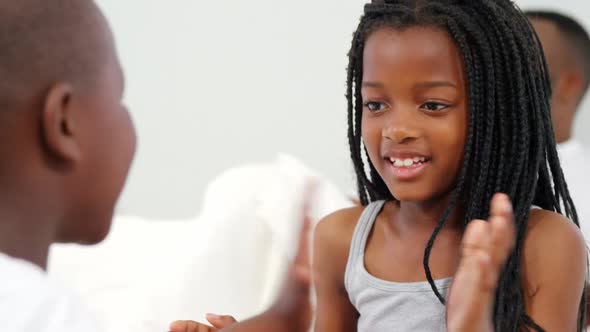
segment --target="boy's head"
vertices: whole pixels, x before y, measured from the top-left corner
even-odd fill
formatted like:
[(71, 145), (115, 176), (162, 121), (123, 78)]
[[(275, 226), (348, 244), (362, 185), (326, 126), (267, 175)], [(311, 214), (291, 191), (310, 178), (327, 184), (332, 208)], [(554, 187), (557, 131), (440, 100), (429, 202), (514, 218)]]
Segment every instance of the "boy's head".
[(135, 133), (129, 114), (121, 102), (124, 80), (108, 23), (92, 0), (0, 0), (0, 86), (0, 148), (0, 198), (14, 216), (46, 228), (50, 223), (53, 241), (95, 243), (101, 241), (108, 233), (115, 204), (124, 184), (135, 149)]
[(551, 104), (555, 134), (558, 142), (566, 141), (570, 137), (576, 112), (590, 84), (590, 37), (582, 25), (572, 18), (560, 13), (549, 11), (527, 11), (526, 13), (535, 29), (542, 44), (547, 61), (553, 89)]

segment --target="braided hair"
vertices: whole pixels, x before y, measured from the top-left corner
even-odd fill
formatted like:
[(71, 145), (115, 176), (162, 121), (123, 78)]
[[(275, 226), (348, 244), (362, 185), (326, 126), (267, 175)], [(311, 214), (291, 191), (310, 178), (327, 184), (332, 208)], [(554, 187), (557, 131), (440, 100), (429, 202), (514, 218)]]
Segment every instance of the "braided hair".
[[(413, 26), (434, 26), (448, 31), (460, 51), (467, 78), (470, 104), (467, 136), (464, 151), (464, 161), (452, 192), (449, 205), (438, 221), (425, 249), (423, 264), (427, 279), (439, 300), (444, 304), (444, 299), (435, 284), (429, 266), (429, 259), (434, 242), (450, 215), (459, 204), (465, 208), (464, 225), (474, 219), (487, 219), (489, 215), (489, 202), (496, 192), (507, 192), (513, 204), (516, 232), (516, 245), (506, 264), (498, 284), (494, 313), (494, 325), (497, 331), (544, 331), (526, 313), (523, 288), (521, 282), (521, 264), (524, 239), (532, 205), (564, 214), (579, 226), (577, 214), (566, 184), (558, 157), (551, 121), (549, 101), (551, 90), (547, 67), (539, 40), (527, 18), (510, 0), (374, 0), (365, 6), (364, 13), (353, 36), (347, 73), (348, 135), (351, 156), (355, 169), (360, 202), (364, 205), (377, 200), (395, 200), (369, 159), (362, 140), (361, 126), (363, 107), (361, 93), (364, 45), (371, 33), (382, 27), (401, 29)], [(581, 298), (579, 330), (582, 326), (585, 306)]]

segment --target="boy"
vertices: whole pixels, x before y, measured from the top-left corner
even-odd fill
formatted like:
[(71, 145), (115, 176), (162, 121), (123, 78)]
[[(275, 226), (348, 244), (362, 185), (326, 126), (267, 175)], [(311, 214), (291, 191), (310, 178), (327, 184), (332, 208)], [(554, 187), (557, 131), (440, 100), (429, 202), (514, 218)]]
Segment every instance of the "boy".
[[(2, 49), (0, 56), (1, 89), (0, 94), (0, 132), (4, 139), (0, 145), (0, 331), (98, 331), (92, 318), (75, 299), (48, 279), (45, 272), (49, 247), (55, 242), (99, 243), (108, 234), (116, 202), (124, 185), (136, 146), (135, 133), (130, 115), (122, 103), (124, 78), (107, 21), (92, 0), (0, 0), (0, 42)], [(299, 325), (309, 321), (308, 290), (309, 264), (303, 258), (295, 263), (291, 280), (286, 285), (283, 298), (267, 313), (241, 326), (240, 331), (268, 329), (303, 330)], [(298, 257), (305, 257), (304, 250)]]

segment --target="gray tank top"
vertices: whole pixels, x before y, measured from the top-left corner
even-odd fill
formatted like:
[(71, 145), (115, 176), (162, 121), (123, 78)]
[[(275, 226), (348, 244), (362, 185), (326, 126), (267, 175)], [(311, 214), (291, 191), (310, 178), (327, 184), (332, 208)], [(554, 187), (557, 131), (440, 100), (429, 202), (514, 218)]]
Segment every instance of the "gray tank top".
[[(407, 331), (434, 332), (446, 331), (445, 316), (445, 308), (435, 296), (428, 282), (399, 283), (382, 280), (371, 275), (365, 268), (364, 261), (366, 243), (373, 225), (385, 202), (381, 201), (369, 204), (362, 214), (356, 226), (351, 243), (350, 251), (345, 273), (345, 286), (351, 302), (359, 313), (358, 332), (403, 332)], [(451, 278), (434, 281), (444, 297), (451, 283)]]

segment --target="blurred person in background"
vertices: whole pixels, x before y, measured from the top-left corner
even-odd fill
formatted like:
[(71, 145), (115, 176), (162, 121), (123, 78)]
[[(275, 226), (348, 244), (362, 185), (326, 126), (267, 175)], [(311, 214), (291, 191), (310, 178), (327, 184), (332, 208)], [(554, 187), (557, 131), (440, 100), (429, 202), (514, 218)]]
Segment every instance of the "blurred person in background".
[[(581, 142), (573, 137), (574, 122), (590, 83), (590, 38), (587, 32), (581, 24), (571, 17), (554, 11), (529, 10), (525, 11), (537, 33), (541, 42), (546, 58), (552, 86), (551, 106), (553, 127), (561, 164), (571, 195), (577, 209), (581, 229), (587, 242), (590, 238), (590, 205), (586, 202), (590, 197), (590, 180), (586, 171), (590, 158), (586, 149)], [(588, 323), (588, 308), (586, 312)]]

